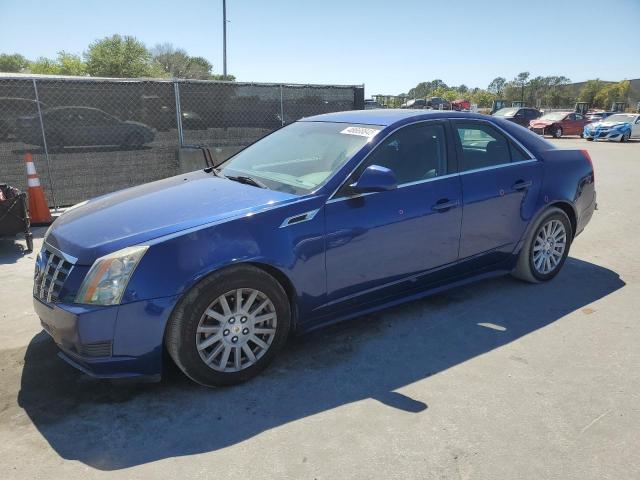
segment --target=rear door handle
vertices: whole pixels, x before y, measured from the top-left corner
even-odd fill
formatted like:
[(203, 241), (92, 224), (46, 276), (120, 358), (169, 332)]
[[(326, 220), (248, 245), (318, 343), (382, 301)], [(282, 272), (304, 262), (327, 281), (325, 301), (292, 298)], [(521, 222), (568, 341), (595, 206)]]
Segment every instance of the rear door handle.
[(449, 201), (451, 200), (444, 198), (446, 199), (441, 199), (436, 202), (437, 203), (432, 206), (432, 210), (439, 212), (444, 212), (450, 209), (454, 208), (458, 206), (458, 202), (457, 200)]
[(512, 185), (512, 189), (516, 191), (525, 190), (532, 186), (532, 181), (527, 181), (519, 180), (519, 181)]

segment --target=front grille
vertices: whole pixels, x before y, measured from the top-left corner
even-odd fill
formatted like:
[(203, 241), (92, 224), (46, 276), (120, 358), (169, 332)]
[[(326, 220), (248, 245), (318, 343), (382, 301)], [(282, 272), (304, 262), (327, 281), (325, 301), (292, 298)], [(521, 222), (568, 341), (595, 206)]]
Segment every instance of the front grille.
[(80, 355), (86, 357), (107, 357), (112, 355), (112, 341), (106, 341), (104, 342), (99, 342), (77, 346), (77, 350)]
[(46, 244), (40, 253), (36, 269), (33, 294), (40, 299), (49, 303), (55, 303), (59, 301), (59, 295), (65, 282), (72, 270), (74, 265), (70, 259), (64, 257), (58, 252), (54, 253)]

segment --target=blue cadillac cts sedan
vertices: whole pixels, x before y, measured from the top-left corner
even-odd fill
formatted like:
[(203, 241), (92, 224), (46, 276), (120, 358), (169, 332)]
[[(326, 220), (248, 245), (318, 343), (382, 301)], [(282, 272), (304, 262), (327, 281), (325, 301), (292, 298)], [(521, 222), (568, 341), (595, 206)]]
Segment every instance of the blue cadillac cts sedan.
[(37, 260), (33, 293), (35, 309), (45, 330), (55, 339), (63, 359), (90, 375), (105, 378), (161, 375), (164, 361), (172, 359), (187, 376), (202, 385), (219, 386), (245, 381), (267, 367), (292, 332), (301, 332), (488, 277), (507, 274), (532, 283), (551, 280), (563, 266), (572, 242), (591, 219), (596, 203), (593, 166), (586, 150), (560, 150), (521, 126), (493, 117), (455, 112), (396, 110), (370, 110), (326, 114), (300, 120), (263, 138), (220, 165), (99, 197), (69, 210), (51, 226)]

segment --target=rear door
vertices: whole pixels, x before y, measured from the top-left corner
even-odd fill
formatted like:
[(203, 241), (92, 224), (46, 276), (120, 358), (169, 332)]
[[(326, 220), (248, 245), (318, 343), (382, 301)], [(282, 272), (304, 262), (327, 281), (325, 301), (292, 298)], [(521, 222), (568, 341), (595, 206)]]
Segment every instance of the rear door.
[(581, 123), (582, 117), (580, 116), (580, 120), (578, 120), (578, 116), (576, 113), (570, 113), (562, 123), (563, 130), (565, 135), (577, 135), (581, 129)]
[(493, 263), (504, 259), (510, 254), (521, 237), (528, 223), (541, 187), (542, 177), (542, 165), (512, 139), (489, 122), (476, 120), (474, 121), (454, 121), (454, 136), (457, 142), (458, 161), (463, 195), (463, 217), (461, 233), (459, 258), (483, 257), (482, 263)]

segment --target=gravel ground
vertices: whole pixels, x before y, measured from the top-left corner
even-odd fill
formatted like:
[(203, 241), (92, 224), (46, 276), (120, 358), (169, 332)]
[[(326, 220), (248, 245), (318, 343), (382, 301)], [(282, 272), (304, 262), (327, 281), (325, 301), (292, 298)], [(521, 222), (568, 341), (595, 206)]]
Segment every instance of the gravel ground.
[[(194, 386), (174, 370), (160, 384), (115, 384), (93, 380), (75, 371), (55, 356), (55, 346), (41, 330), (31, 305), (33, 254), (23, 255), (20, 241), (0, 241), (0, 469), (2, 478), (253, 478), (339, 479), (343, 478), (422, 479), (640, 479), (640, 250), (640, 196), (636, 196), (640, 174), (640, 141), (627, 144), (589, 143), (578, 138), (553, 141), (565, 148), (588, 148), (595, 163), (599, 210), (584, 233), (576, 240), (565, 268), (551, 284), (529, 285), (507, 278), (485, 281), (316, 332), (294, 341), (269, 370), (253, 381), (237, 387), (215, 390)], [(37, 249), (45, 231), (38, 229)]]

